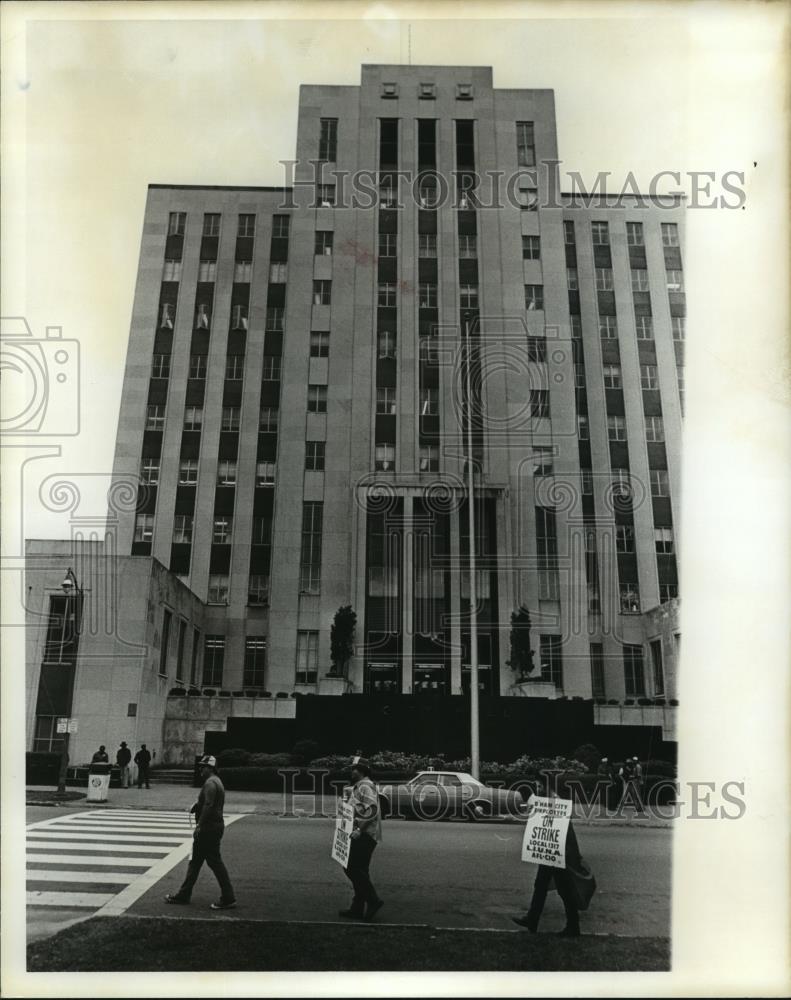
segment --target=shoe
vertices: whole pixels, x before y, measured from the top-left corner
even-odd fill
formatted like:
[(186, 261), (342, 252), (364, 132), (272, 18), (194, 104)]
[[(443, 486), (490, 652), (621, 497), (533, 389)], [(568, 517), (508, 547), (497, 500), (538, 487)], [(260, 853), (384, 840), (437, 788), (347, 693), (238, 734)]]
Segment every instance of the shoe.
[(180, 896), (177, 894), (169, 894), (164, 897), (164, 901), (169, 904), (186, 905), (190, 903), (190, 899), (186, 897)]
[(567, 925), (562, 931), (558, 932), (558, 936), (565, 937), (577, 937), (581, 936), (580, 928), (569, 928)]
[(367, 921), (371, 921), (375, 915), (381, 908), (384, 904), (384, 900), (378, 899), (374, 902), (368, 904), (364, 919)]
[(359, 919), (363, 919), (364, 915), (363, 911), (351, 908), (338, 911), (338, 915), (344, 918)]
[(226, 901), (221, 900), (218, 902), (212, 903), (210, 907), (213, 910), (224, 910), (234, 908), (236, 905), (236, 900)]
[(537, 933), (537, 924), (526, 917), (511, 917), (512, 921), (516, 924), (527, 929), (532, 933)]

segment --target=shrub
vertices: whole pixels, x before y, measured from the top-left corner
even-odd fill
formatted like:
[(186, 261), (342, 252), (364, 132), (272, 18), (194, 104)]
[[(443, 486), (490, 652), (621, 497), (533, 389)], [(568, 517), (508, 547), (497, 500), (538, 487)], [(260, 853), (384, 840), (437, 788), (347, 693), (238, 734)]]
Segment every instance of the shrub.
[(596, 770), (603, 755), (599, 749), (593, 744), (589, 743), (578, 747), (572, 754), (573, 759), (584, 764), (588, 770)]
[(241, 748), (231, 748), (220, 751), (217, 755), (217, 766), (224, 769), (248, 765), (251, 757), (250, 752)]
[(248, 755), (248, 760), (244, 763), (254, 767), (268, 767), (275, 768), (294, 767), (296, 762), (293, 755), (289, 753), (253, 753)]
[(301, 763), (304, 763), (312, 760), (318, 756), (320, 752), (320, 746), (315, 740), (307, 739), (302, 739), (295, 742), (292, 752), (293, 757)]

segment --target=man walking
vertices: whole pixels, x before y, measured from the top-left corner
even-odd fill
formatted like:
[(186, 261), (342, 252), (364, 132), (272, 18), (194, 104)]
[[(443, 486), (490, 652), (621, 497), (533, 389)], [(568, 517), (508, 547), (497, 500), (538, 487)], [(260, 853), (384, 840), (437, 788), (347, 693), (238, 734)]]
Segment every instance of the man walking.
[(132, 756), (126, 742), (122, 741), (116, 755), (116, 763), (119, 769), (121, 784), (121, 788), (129, 788), (130, 774), (130, 764)]
[(165, 896), (165, 902), (172, 904), (188, 904), (204, 860), (213, 872), (220, 886), (220, 901), (211, 904), (211, 910), (229, 910), (237, 904), (228, 873), (220, 854), (220, 844), (224, 831), (224, 810), (225, 790), (223, 784), (216, 772), (216, 757), (206, 754), (199, 763), (203, 784), (197, 801), (190, 810), (196, 817), (192, 854), (184, 881), (178, 892)]
[(146, 789), (150, 789), (149, 769), (151, 761), (151, 754), (147, 749), (146, 744), (141, 744), (141, 749), (135, 754), (134, 761), (137, 766), (137, 788), (141, 789), (144, 781)]
[(344, 873), (352, 883), (354, 892), (351, 906), (347, 909), (339, 911), (339, 916), (370, 921), (383, 905), (370, 879), (369, 870), (371, 858), (374, 850), (382, 838), (381, 818), (378, 797), (368, 761), (360, 757), (355, 757), (352, 764), (352, 785), (349, 794), (349, 801), (354, 811), (354, 817), (348, 862)]

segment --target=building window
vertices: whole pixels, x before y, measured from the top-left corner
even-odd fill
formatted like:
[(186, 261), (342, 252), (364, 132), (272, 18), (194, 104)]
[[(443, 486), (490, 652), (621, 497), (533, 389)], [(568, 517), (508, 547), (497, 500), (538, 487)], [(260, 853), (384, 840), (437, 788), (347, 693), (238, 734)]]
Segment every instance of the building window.
[(383, 258), (395, 258), (397, 255), (397, 234), (393, 233), (380, 233), (378, 238), (379, 256)]
[(199, 262), (198, 277), (198, 282), (214, 282), (216, 275), (216, 260), (202, 260)]
[(200, 431), (202, 426), (203, 408), (198, 406), (186, 406), (184, 413), (184, 420), (183, 429), (189, 431)]
[(662, 644), (660, 639), (650, 641), (650, 648), (652, 665), (653, 683), (653, 692), (654, 696), (662, 696), (665, 692), (662, 650)]
[(582, 335), (582, 323), (580, 315), (572, 313), (570, 317), (571, 335), (572, 339), (581, 339)]
[(645, 696), (643, 657), (642, 646), (626, 644), (623, 649), (623, 658), (626, 696), (632, 698)]
[(592, 241), (594, 245), (609, 245), (609, 237), (608, 222), (591, 222), (591, 229)]
[(645, 418), (646, 424), (646, 442), (662, 442), (665, 440), (664, 433), (663, 418), (658, 416), (649, 416)]
[(271, 545), (273, 522), (271, 516), (254, 516), (252, 523), (252, 532), (251, 543), (254, 545), (263, 545), (267, 546)]
[(463, 309), (477, 309), (479, 301), (478, 285), (460, 285), (460, 307)]
[(211, 322), (211, 311), (210, 306), (206, 303), (200, 303), (196, 305), (195, 322), (195, 327), (198, 329), (209, 329)]
[(591, 678), (592, 686), (592, 697), (602, 699), (606, 697), (605, 690), (605, 681), (604, 666), (603, 647), (603, 643), (590, 643)]
[(164, 263), (162, 280), (176, 282), (180, 281), (182, 265), (181, 259), (165, 259)]
[(240, 214), (238, 217), (237, 237), (253, 237), (255, 233), (255, 214)]
[(665, 247), (675, 247), (679, 246), (678, 226), (674, 223), (662, 223), (661, 228), (662, 242)]
[(527, 338), (527, 351), (528, 361), (538, 363), (546, 362), (546, 339), (543, 337), (536, 337), (532, 336)]
[(236, 261), (234, 265), (234, 282), (241, 284), (248, 284), (251, 282), (252, 272), (252, 261)]
[(643, 246), (644, 244), (643, 224), (639, 222), (626, 222), (627, 244), (631, 246)]
[(260, 408), (259, 417), (259, 432), (272, 433), (277, 432), (278, 426), (278, 409), (274, 407), (266, 406)]
[(154, 485), (158, 483), (161, 462), (159, 458), (145, 457), (141, 460), (140, 481), (145, 484)]
[(300, 591), (304, 593), (319, 593), (320, 585), (323, 514), (323, 503), (310, 501), (303, 503), (300, 572)]
[(434, 388), (423, 388), (420, 393), (420, 416), (438, 416), (439, 412), (439, 396), (438, 389)]
[(633, 292), (646, 292), (649, 288), (648, 273), (647, 269), (641, 268), (631, 268), (631, 288)]
[(683, 413), (684, 404), (685, 382), (685, 371), (684, 367), (680, 365), (676, 365), (677, 385), (682, 412)]
[(548, 390), (540, 389), (530, 389), (530, 416), (534, 418), (549, 418), (550, 414), (550, 407), (549, 394)]
[(281, 373), (281, 357), (264, 354), (262, 361), (262, 381), (276, 381), (280, 379)]
[(626, 441), (626, 431), (625, 420), (623, 416), (615, 415), (608, 415), (608, 439), (611, 441)]
[[(422, 233), (418, 235), (419, 244), (418, 249), (420, 258), (429, 259), (437, 258), (437, 238), (436, 234), (428, 233)], [(394, 234), (390, 234), (394, 240)]]
[(636, 582), (625, 582), (619, 584), (619, 595), (620, 609), (621, 613), (640, 613), (640, 608), (639, 589)]
[(635, 316), (636, 332), (636, 338), (639, 340), (644, 340), (648, 341), (653, 339), (653, 323), (652, 316), (648, 315), (640, 315)]
[(206, 356), (202, 355), (192, 354), (189, 360), (189, 379), (206, 379)]
[(553, 447), (548, 445), (534, 445), (532, 450), (533, 472), (533, 476), (545, 476), (553, 474)]
[(221, 430), (229, 432), (238, 432), (240, 428), (240, 408), (236, 406), (225, 406), (222, 408), (221, 421)]
[(288, 238), (289, 234), (290, 216), (286, 215), (274, 215), (272, 222), (272, 236), (276, 238)]
[(531, 185), (524, 185), (520, 183), (516, 193), (518, 206), (521, 210), (528, 211), (537, 211), (538, 207), (538, 192), (537, 188)]
[(377, 335), (377, 353), (379, 359), (395, 359), (396, 355), (396, 337), (394, 332), (386, 330), (380, 330)]
[(396, 305), (396, 285), (392, 283), (382, 283), (378, 284), (377, 301), (379, 307), (392, 307)]
[(203, 236), (219, 236), (220, 230), (220, 219), (221, 217), (219, 213), (205, 213), (203, 221)]
[(418, 195), (419, 207), (422, 209), (429, 209), (437, 206), (439, 198), (439, 192), (436, 184), (433, 178), (429, 179), (422, 179), (419, 186)]
[(567, 220), (563, 222), (564, 238), (564, 243), (567, 245), (574, 245), (576, 241), (575, 234), (575, 225), (573, 221)]
[(420, 308), (437, 308), (437, 285), (433, 283), (421, 283), (419, 286), (419, 304)]
[(574, 362), (575, 384), (575, 388), (580, 389), (584, 389), (586, 386), (586, 376), (584, 363), (580, 362)]
[(421, 445), (419, 448), (419, 470), (422, 472), (434, 472), (439, 471), (439, 447), (432, 444), (430, 445)]
[(659, 469), (649, 469), (651, 492), (652, 497), (665, 497), (669, 496), (669, 482), (667, 470)]
[(654, 390), (658, 388), (657, 365), (643, 364), (640, 366), (641, 380), (641, 388), (645, 390)]
[(212, 604), (227, 604), (229, 591), (229, 578), (227, 574), (211, 574), (209, 578), (208, 586), (207, 603)]
[(596, 289), (599, 291), (608, 291), (612, 290), (614, 286), (613, 281), (613, 272), (611, 268), (603, 267), (597, 267), (595, 270), (595, 275)]
[(329, 353), (329, 349), (330, 335), (328, 331), (312, 331), (310, 335), (310, 357), (328, 357)]
[(535, 166), (536, 160), (535, 153), (534, 122), (516, 122), (517, 151), (517, 162), (519, 166), (530, 167)]
[(276, 262), (270, 264), (269, 281), (272, 284), (285, 284), (287, 280), (287, 271), (288, 265), (284, 262)]
[(674, 540), (673, 529), (670, 527), (655, 527), (654, 531), (655, 549), (657, 554), (672, 554), (674, 551)]
[(245, 643), (245, 652), (242, 684), (244, 688), (263, 688), (265, 684), (266, 652), (267, 641), (265, 637), (247, 637)]
[(672, 340), (679, 342), (683, 342), (685, 339), (685, 316), (673, 316), (671, 318)]
[(154, 354), (152, 360), (152, 367), (151, 374), (152, 378), (168, 379), (170, 372), (170, 355), (166, 354)]
[(632, 488), (630, 472), (628, 468), (611, 468), (612, 477), (611, 486), (613, 497), (622, 500), (630, 499), (632, 495)]
[(217, 484), (222, 486), (235, 485), (237, 474), (237, 464), (236, 460), (221, 460), (218, 462), (217, 477)]
[(477, 259), (477, 235), (459, 235), (459, 257), (463, 259)]
[(634, 529), (632, 525), (616, 524), (616, 551), (620, 553), (630, 553), (634, 552)]
[(579, 286), (578, 276), (578, 272), (576, 268), (566, 268), (566, 274), (567, 286), (568, 290), (578, 290)]
[(540, 663), (542, 679), (552, 682), (557, 688), (562, 688), (563, 682), (562, 659), (562, 637), (558, 635), (542, 635), (540, 637)]
[(396, 415), (396, 388), (377, 387), (376, 392), (376, 414)]
[(183, 236), (185, 231), (186, 217), (186, 213), (182, 212), (169, 212), (168, 235)]
[(684, 292), (683, 271), (679, 269), (666, 269), (666, 283), (668, 292)]
[(173, 541), (176, 544), (191, 544), (193, 532), (193, 515), (177, 514), (174, 518)]
[(325, 467), (325, 441), (306, 441), (305, 466), (305, 470), (319, 471), (323, 471)]
[(240, 354), (235, 354), (226, 356), (225, 379), (237, 381), (243, 379), (245, 360), (245, 356)]
[(295, 683), (305, 685), (316, 683), (318, 671), (318, 643), (319, 635), (318, 631), (297, 631), (296, 663)]
[(275, 462), (271, 461), (256, 461), (256, 468), (255, 483), (256, 487), (273, 485), (275, 482)]
[(179, 465), (179, 485), (193, 485), (197, 483), (198, 479), (198, 459), (181, 459)]
[(174, 329), (175, 315), (176, 308), (174, 303), (164, 302), (161, 309), (160, 320), (159, 326), (163, 329)]
[(664, 603), (678, 597), (678, 584), (661, 584), (660, 582), (659, 589), (660, 603)]
[(204, 643), (203, 672), (202, 681), (203, 686), (212, 687), (218, 687), (222, 686), (225, 643), (224, 637), (219, 635), (206, 635)]
[(375, 469), (378, 471), (393, 471), (395, 462), (395, 446), (387, 443), (380, 443), (375, 445)]
[(578, 438), (581, 440), (589, 440), (589, 422), (587, 414), (580, 414), (577, 416)]
[(599, 324), (599, 335), (601, 339), (617, 339), (618, 334), (617, 321), (616, 317), (612, 315), (599, 316), (598, 326)]
[(315, 242), (314, 253), (318, 256), (328, 256), (332, 255), (333, 249), (334, 235), (333, 231), (322, 231), (320, 230), (315, 233)]
[(163, 616), (160, 647), (159, 670), (160, 675), (167, 676), (167, 670), (170, 639), (170, 632), (172, 620), (172, 612), (167, 609), (163, 609)]
[(524, 286), (525, 292), (525, 307), (528, 311), (537, 310), (543, 310), (544, 306), (543, 288), (543, 284), (528, 284)]
[(337, 134), (338, 118), (320, 118), (320, 124), (319, 145), (318, 160), (324, 162), (335, 162), (337, 158)]
[(605, 364), (603, 367), (603, 376), (605, 388), (614, 389), (618, 389), (622, 387), (621, 366), (616, 364)]
[(580, 470), (581, 484), (582, 495), (593, 496), (593, 474), (591, 469), (584, 468)]
[(522, 259), (535, 260), (540, 260), (540, 236), (532, 235), (528, 236), (522, 235)]
[(154, 516), (150, 514), (137, 513), (135, 521), (134, 542), (151, 542), (153, 535), (153, 530)]
[(334, 207), (336, 202), (336, 184), (317, 184), (316, 189), (316, 198), (317, 202), (320, 207), (329, 208)]
[(159, 431), (163, 429), (165, 420), (165, 406), (160, 404), (147, 404), (145, 429)]
[(248, 604), (259, 605), (264, 605), (268, 604), (269, 596), (269, 577), (263, 574), (251, 574), (248, 583)]
[(213, 524), (212, 544), (229, 544), (231, 540), (232, 530), (232, 517), (228, 514), (214, 517)]
[(308, 412), (322, 413), (326, 413), (327, 409), (327, 385), (320, 385), (312, 384), (308, 386), (308, 397), (307, 406)]

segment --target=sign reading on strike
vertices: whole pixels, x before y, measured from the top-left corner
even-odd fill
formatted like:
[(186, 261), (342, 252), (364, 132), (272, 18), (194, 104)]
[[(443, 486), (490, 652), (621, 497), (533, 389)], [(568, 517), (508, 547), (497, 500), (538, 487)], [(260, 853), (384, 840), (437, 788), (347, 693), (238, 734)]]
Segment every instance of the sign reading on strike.
[(345, 868), (348, 863), (350, 844), (350, 837), (353, 827), (354, 811), (352, 805), (347, 802), (341, 801), (338, 806), (331, 856), (335, 860)]
[(572, 810), (572, 800), (531, 796), (528, 805), (528, 815), (522, 848), (522, 861), (562, 868), (566, 868), (565, 851), (566, 837)]

